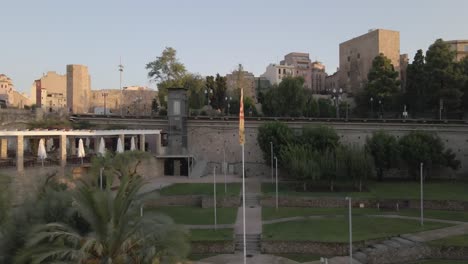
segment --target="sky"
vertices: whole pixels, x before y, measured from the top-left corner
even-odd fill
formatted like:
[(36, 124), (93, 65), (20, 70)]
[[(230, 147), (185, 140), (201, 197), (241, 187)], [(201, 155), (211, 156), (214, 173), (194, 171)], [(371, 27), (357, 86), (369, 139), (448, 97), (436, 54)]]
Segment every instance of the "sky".
[(57, 1), (53, 0), (0, 0), (0, 72), (11, 77), (17, 90), (29, 93), (32, 82), (48, 71), (55, 71), (64, 75), (67, 64), (83, 64), (88, 66), (92, 81), (92, 89), (119, 88), (118, 64), (121, 57), (124, 67), (123, 86), (140, 85), (155, 88), (155, 84), (149, 81), (145, 65), (158, 57), (166, 46), (177, 49), (177, 56), (190, 72), (198, 73), (204, 76), (229, 73), (241, 63), (245, 69), (258, 76), (264, 72), (269, 63), (278, 63), (288, 52), (308, 52), (312, 60), (324, 62), (330, 75), (338, 67), (339, 43), (366, 33), (369, 29), (380, 28), (400, 31), (400, 53), (408, 53), (411, 60), (418, 49), (426, 50), (438, 37), (446, 40), (468, 39), (468, 23), (466, 19), (468, 0), (394, 0), (390, 1), (370, 0), (330, 0), (324, 1), (302, 0), (238, 0), (234, 1), (216, 0), (134, 0), (130, 1), (102, 0)]

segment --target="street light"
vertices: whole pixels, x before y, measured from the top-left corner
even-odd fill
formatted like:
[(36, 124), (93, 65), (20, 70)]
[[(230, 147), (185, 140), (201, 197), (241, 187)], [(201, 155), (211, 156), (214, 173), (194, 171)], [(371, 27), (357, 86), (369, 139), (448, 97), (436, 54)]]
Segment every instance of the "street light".
[(349, 197), (344, 198), (348, 201), (348, 205), (349, 223), (349, 263), (351, 264), (353, 263), (352, 258), (353, 260), (352, 253), (352, 199), (353, 198)]
[(227, 107), (227, 114), (229, 117), (230, 111), (230, 102), (232, 99), (232, 97), (227, 97), (226, 95), (225, 100), (225, 112), (226, 110), (226, 105)]
[(271, 151), (271, 180), (273, 184), (273, 143), (274, 142), (270, 141)]
[(338, 90), (334, 88), (332, 91), (332, 101), (333, 99), (335, 103), (336, 113), (336, 118), (339, 118), (339, 101), (341, 98), (342, 92), (343, 94), (343, 90), (344, 89), (340, 88)]
[(106, 99), (108, 95), (108, 93), (104, 93), (106, 92), (102, 93), (102, 95), (104, 99), (104, 115), (107, 115), (106, 106)]
[(276, 156), (274, 157), (275, 161), (276, 177), (276, 211), (278, 211), (278, 169), (277, 158)]
[(207, 100), (207, 105), (210, 105), (211, 101), (210, 102), (210, 97), (213, 93), (213, 89), (205, 89), (205, 93)]
[(213, 179), (214, 197), (214, 229), (217, 230), (217, 216), (216, 199), (216, 166), (214, 166), (213, 169)]
[(371, 112), (371, 118), (375, 117), (373, 115), (373, 101), (374, 101), (373, 97), (370, 98)]
[(383, 104), (382, 100), (379, 100), (380, 115), (382, 119), (383, 117), (383, 113), (384, 115), (383, 108)]
[(420, 211), (421, 209), (420, 216), (420, 221), (422, 227), (424, 224), (424, 215), (423, 211), (424, 207), (423, 200), (423, 164), (421, 161), (420, 166)]

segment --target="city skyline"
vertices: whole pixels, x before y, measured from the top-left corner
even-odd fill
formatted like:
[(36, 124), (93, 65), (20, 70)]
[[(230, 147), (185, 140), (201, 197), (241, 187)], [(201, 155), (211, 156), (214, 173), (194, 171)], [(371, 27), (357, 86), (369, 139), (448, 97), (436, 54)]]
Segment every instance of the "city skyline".
[[(3, 43), (4, 51), (0, 71), (10, 77), (18, 91), (29, 93), (32, 82), (50, 70), (64, 75), (67, 64), (83, 64), (89, 67), (93, 89), (119, 88), (118, 64), (120, 56), (125, 67), (123, 86), (136, 85), (156, 87), (148, 81), (145, 64), (155, 59), (167, 45), (173, 47), (178, 51), (177, 56), (189, 71), (203, 75), (228, 74), (241, 62), (246, 70), (260, 76), (270, 63), (279, 63), (288, 52), (308, 52), (311, 59), (323, 62), (328, 74), (333, 74), (338, 66), (338, 44), (363, 34), (374, 27), (401, 31), (401, 53), (408, 53), (411, 62), (417, 48), (425, 51), (436, 38), (447, 40), (468, 39), (468, 30), (463, 25), (463, 11), (468, 7), (468, 3), (454, 0), (444, 4), (433, 1), (426, 1), (423, 7), (411, 2), (395, 1), (390, 4), (367, 1), (352, 3), (337, 1), (316, 4), (305, 1), (288, 2), (268, 1), (225, 3), (210, 1), (195, 3), (185, 1), (174, 3), (142, 1), (138, 3), (124, 3), (110, 7), (109, 2), (93, 3), (85, 0), (78, 5), (53, 1), (45, 3), (29, 3), (25, 9), (21, 3), (9, 2), (2, 4), (5, 13), (0, 19), (3, 26), (1, 33), (8, 41)], [(412, 17), (422, 12), (425, 16), (419, 16), (417, 21)]]

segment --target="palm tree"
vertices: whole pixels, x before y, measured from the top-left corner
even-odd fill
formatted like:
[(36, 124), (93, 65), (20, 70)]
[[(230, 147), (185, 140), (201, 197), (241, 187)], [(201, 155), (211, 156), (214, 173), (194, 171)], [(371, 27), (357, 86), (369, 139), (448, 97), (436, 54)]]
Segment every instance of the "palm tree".
[(29, 238), (25, 248), (17, 259), (15, 263), (100, 263), (104, 264), (148, 263), (174, 262), (181, 258), (185, 257), (189, 249), (187, 241), (187, 232), (174, 224), (172, 220), (166, 216), (149, 213), (140, 216), (139, 211), (141, 202), (137, 195), (143, 184), (143, 179), (139, 176), (125, 176), (120, 177), (120, 185), (115, 193), (109, 186), (102, 190), (86, 183), (77, 189), (73, 196), (73, 204), (79, 214), (89, 223), (91, 231), (83, 234), (67, 225), (62, 223), (51, 223), (39, 226), (34, 230)]

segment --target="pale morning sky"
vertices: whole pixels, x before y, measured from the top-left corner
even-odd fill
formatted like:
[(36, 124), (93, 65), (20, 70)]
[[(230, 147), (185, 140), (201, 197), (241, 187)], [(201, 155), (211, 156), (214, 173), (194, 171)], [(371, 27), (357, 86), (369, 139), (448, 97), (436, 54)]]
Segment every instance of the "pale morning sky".
[(367, 32), (370, 28), (382, 28), (400, 31), (401, 43), (401, 53), (408, 53), (411, 59), (418, 48), (426, 49), (436, 38), (451, 39), (468, 39), (467, 0), (395, 0), (389, 1), (367, 0), (330, 0), (324, 1), (302, 0), (238, 0), (234, 1), (212, 0), (161, 1), (157, 0), (140, 1), (94, 0), (66, 1), (0, 0), (0, 73), (6, 74), (12, 78), (17, 89), (29, 93), (32, 82), (48, 71), (65, 72), (65, 64), (83, 64), (88, 66), (92, 79), (92, 89), (119, 88), (118, 64), (120, 55), (125, 68), (123, 85), (149, 85), (145, 64), (156, 58), (166, 46), (174, 47), (178, 52), (178, 57), (186, 66), (189, 71), (203, 75), (226, 74), (234, 69), (241, 62), (245, 69), (259, 76), (269, 63), (279, 62), (286, 53), (294, 51), (310, 53), (312, 60), (320, 60), (326, 65), (328, 73), (334, 73), (338, 64), (338, 47), (339, 43)]

